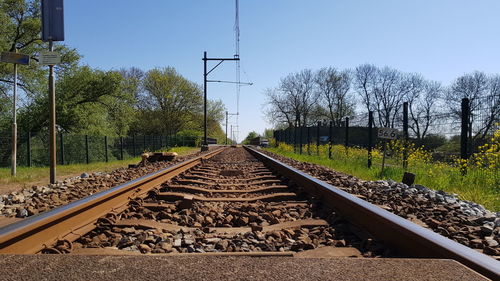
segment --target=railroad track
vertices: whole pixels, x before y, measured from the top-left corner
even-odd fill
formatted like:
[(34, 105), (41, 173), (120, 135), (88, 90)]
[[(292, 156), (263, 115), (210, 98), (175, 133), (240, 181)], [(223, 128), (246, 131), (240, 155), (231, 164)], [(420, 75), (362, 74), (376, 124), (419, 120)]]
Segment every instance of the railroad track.
[(59, 208), (38, 215), (0, 229), (0, 253), (105, 253), (109, 254), (124, 253), (168, 253), (172, 254), (197, 253), (204, 255), (214, 254), (324, 256), (385, 257), (421, 257), (454, 259), (490, 278), (495, 279), (500, 275), (499, 262), (401, 218), (331, 186), (250, 148), (228, 148), (216, 150), (206, 155), (195, 158)]
[(389, 256), (388, 249), (370, 240), (369, 235), (350, 225), (331, 209), (327, 208), (322, 202), (308, 195), (295, 184), (287, 179), (275, 174), (243, 148), (230, 148), (210, 159), (151, 190), (146, 197), (133, 202), (129, 208), (117, 215), (101, 221), (98, 228), (76, 241), (77, 252), (92, 252), (95, 248), (112, 247), (107, 249), (116, 249), (146, 253), (187, 253), (256, 252), (261, 255), (290, 255), (294, 252), (321, 248), (323, 254), (327, 248), (330, 255), (341, 256)]

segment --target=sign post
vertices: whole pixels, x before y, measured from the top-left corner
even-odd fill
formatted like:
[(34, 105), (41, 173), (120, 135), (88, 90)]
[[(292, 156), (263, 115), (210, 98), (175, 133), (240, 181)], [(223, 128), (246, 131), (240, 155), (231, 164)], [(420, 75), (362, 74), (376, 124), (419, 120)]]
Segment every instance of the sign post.
[[(55, 65), (49, 65), (49, 82), (48, 86), (49, 96), (49, 111), (50, 127), (49, 131), (50, 135), (49, 137), (50, 147), (50, 183), (53, 184), (56, 182), (56, 150), (56, 129), (55, 94), (54, 66)], [(49, 48), (52, 53), (53, 51), (53, 41), (49, 41)]]
[(380, 172), (380, 176), (383, 177), (384, 175), (385, 159), (385, 151), (387, 146), (387, 142), (388, 141), (384, 140), (384, 148), (382, 154), (383, 152), (382, 157), (382, 170)]
[(387, 140), (394, 139), (396, 139), (398, 135), (398, 131), (396, 129), (388, 128), (379, 128), (378, 131), (378, 138), (380, 138), (385, 139), (383, 143), (383, 155), (381, 171), (381, 178), (384, 174), (384, 172), (386, 155)]
[(11, 167), (11, 175), (16, 177), (17, 171), (17, 104), (17, 82), (18, 78), (17, 67), (18, 64), (29, 65), (30, 59), (29, 55), (21, 54), (17, 53), (17, 48), (14, 52), (2, 52), (0, 58), (1, 62), (9, 63), (13, 64), (14, 77), (13, 88), (13, 100), (12, 115), (13, 119), (12, 124), (12, 144)]
[(59, 63), (58, 55), (54, 53), (53, 41), (64, 41), (64, 23), (63, 0), (41, 0), (42, 22), (42, 40), (45, 42), (49, 42), (49, 53), (40, 53), (40, 59), (41, 63), (49, 65), (49, 84), (48, 88), (49, 100), (49, 111), (50, 123), (49, 127), (50, 159), (50, 183), (53, 184), (56, 182), (56, 133), (55, 90), (54, 67), (55, 64)]
[(11, 170), (11, 174), (12, 176), (16, 176), (17, 172), (17, 111), (16, 107), (17, 99), (17, 83), (18, 77), (17, 68), (17, 64), (14, 64), (14, 75), (13, 96), (13, 103), (12, 112), (13, 116), (12, 131), (12, 143)]

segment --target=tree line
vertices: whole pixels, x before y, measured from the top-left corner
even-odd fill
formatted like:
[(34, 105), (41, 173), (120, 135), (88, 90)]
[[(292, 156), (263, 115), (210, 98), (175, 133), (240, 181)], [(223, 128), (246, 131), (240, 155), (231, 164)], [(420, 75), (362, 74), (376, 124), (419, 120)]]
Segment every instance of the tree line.
[(333, 67), (326, 67), (315, 71), (307, 69), (292, 73), (280, 79), (278, 86), (264, 90), (267, 98), (265, 115), (276, 128), (316, 125), (318, 121), (331, 121), (334, 126), (341, 126), (346, 117), (353, 117), (357, 114), (373, 111), (376, 126), (396, 128), (401, 124), (403, 103), (408, 101), (409, 115), (409, 130), (414, 138), (421, 140), (431, 135), (439, 134), (439, 126), (445, 118), (452, 124), (458, 124), (457, 132), (460, 133), (461, 103), (462, 98), (469, 98), (471, 113), (470, 124), (473, 129), (471, 136), (476, 140), (483, 140), (495, 130), (499, 128), (500, 116), (500, 74), (489, 75), (479, 71), (465, 74), (455, 79), (451, 84), (446, 86), (437, 81), (428, 80), (418, 73), (408, 73), (389, 67), (379, 67), (372, 64), (364, 64), (352, 69), (339, 70)]
[[(125, 136), (133, 134), (201, 136), (203, 128), (203, 95), (201, 86), (185, 78), (172, 67), (155, 68), (145, 71), (134, 67), (115, 70), (100, 70), (83, 64), (78, 50), (59, 42), (55, 47), (55, 51), (61, 54), (61, 64), (55, 66), (56, 81), (56, 99), (57, 127), (60, 132), (87, 135)], [(41, 51), (48, 49), (48, 44), (41, 41), (40, 0), (0, 0), (0, 51), (18, 52), (27, 54), (36, 59)], [(18, 105), (18, 127), (20, 132), (31, 132), (32, 136), (47, 134), (49, 124), (47, 83), (48, 69), (32, 60), (31, 65), (18, 67), (18, 86), (21, 90)], [(9, 135), (12, 121), (12, 100), (13, 72), (11, 64), (0, 63), (0, 129), (4, 136)], [(221, 100), (208, 102), (208, 131), (211, 137), (224, 141), (225, 135), (219, 124), (223, 120), (225, 108)]]

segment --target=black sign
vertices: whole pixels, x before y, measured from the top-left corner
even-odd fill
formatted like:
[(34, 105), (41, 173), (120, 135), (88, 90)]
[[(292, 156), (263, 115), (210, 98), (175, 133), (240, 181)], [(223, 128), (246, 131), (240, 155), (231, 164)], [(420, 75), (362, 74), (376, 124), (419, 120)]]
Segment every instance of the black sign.
[(42, 20), (42, 40), (46, 42), (51, 41), (64, 41), (64, 17), (63, 0), (41, 0)]

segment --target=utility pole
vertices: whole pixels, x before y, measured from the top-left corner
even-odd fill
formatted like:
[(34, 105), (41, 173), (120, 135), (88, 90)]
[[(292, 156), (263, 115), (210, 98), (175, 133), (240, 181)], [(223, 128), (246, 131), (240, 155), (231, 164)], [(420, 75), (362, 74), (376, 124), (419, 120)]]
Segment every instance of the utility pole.
[(234, 143), (233, 138), (233, 127), (231, 124), (231, 144), (233, 144)]
[(208, 76), (207, 69), (207, 53), (205, 50), (203, 59), (204, 63), (204, 138), (202, 148), (201, 150), (208, 150), (207, 133), (207, 74)]
[(228, 120), (230, 119), (228, 119), (230, 115), (236, 115), (236, 116), (240, 114), (236, 113), (228, 113), (228, 111), (226, 111), (226, 131), (225, 136), (226, 134), (226, 139), (225, 143), (227, 146), (228, 142), (227, 144), (228, 134)]
[[(216, 68), (225, 61), (240, 61), (239, 56), (235, 56), (234, 58), (209, 58), (207, 57), (207, 53), (205, 50), (203, 59), (204, 63), (204, 138), (202, 147), (201, 151), (208, 150), (207, 133), (207, 83), (210, 82), (224, 82), (226, 81), (221, 81), (207, 80), (208, 75)], [(207, 72), (207, 61), (218, 61), (218, 65), (217, 63), (212, 69)]]
[(49, 101), (49, 115), (50, 121), (49, 128), (50, 160), (50, 183), (53, 184), (56, 182), (56, 133), (55, 90), (54, 65), (60, 63), (60, 55), (54, 52), (53, 41), (64, 41), (64, 17), (63, 0), (41, 0), (42, 22), (42, 40), (49, 43), (49, 52), (41, 52), (40, 55), (39, 63), (43, 65), (49, 65), (49, 83), (48, 87)]

